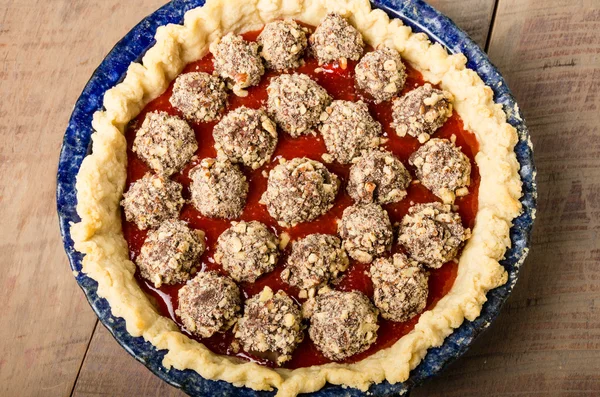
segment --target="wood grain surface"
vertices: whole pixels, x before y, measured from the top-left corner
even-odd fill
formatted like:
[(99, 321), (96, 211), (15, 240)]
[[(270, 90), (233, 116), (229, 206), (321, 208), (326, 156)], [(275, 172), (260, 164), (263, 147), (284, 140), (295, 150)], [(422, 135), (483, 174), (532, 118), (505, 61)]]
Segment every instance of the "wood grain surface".
[[(523, 268), (519, 282), (499, 318), (465, 355), (440, 375), (412, 393), (413, 396), (484, 395), (600, 395), (600, 95), (600, 1), (471, 0), (437, 0), (431, 2), (489, 50), (490, 58), (500, 69), (517, 98), (530, 129), (535, 149), (540, 197), (532, 251)], [(73, 395), (138, 396), (174, 396), (183, 394), (158, 379), (121, 349), (103, 326), (99, 324), (72, 277), (60, 241), (54, 201), (55, 175), (60, 145), (73, 104), (91, 73), (118, 39), (145, 16), (163, 4), (164, 0), (105, 1), (63, 0), (0, 0), (0, 220), (0, 239), (2, 271), (0, 277), (0, 396), (62, 396)]]

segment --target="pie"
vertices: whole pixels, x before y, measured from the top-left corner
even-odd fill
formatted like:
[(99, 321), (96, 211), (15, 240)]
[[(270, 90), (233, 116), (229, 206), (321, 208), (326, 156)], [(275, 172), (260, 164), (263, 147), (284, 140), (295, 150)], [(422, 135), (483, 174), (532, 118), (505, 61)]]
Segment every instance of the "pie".
[(403, 382), (431, 347), (438, 346), (464, 321), (478, 317), (488, 291), (507, 282), (507, 273), (499, 263), (508, 247), (511, 222), (520, 212), (521, 183), (514, 148), (518, 138), (489, 87), (467, 65), (463, 54), (449, 55), (444, 48), (361, 0), (264, 0), (240, 3), (235, 0), (208, 0), (204, 6), (187, 12), (184, 24), (159, 27), (154, 44), (139, 63), (131, 64), (124, 80), (104, 94), (104, 109), (95, 113), (92, 151), (83, 162), (77, 178), (77, 210), (82, 220), (71, 227), (76, 249), (84, 254), (83, 271), (98, 282), (98, 295), (108, 299), (113, 315), (124, 318), (130, 335), (141, 336), (166, 354), (162, 363), (166, 368), (193, 369), (203, 377), (261, 390), (277, 389), (282, 397), (320, 390), (327, 382), (366, 390), (373, 382)]

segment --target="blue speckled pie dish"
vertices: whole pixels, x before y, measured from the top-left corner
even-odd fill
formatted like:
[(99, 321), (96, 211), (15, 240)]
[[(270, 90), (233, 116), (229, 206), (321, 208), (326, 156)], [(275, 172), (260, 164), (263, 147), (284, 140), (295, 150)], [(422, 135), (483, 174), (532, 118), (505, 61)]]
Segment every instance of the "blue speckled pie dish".
[[(66, 131), (60, 156), (57, 179), (57, 207), (64, 245), (77, 281), (100, 320), (108, 329), (123, 348), (163, 380), (193, 396), (272, 396), (276, 392), (259, 392), (246, 388), (238, 388), (226, 382), (207, 380), (192, 370), (165, 369), (161, 364), (166, 351), (158, 351), (141, 337), (132, 337), (126, 330), (124, 320), (113, 316), (107, 301), (97, 296), (97, 283), (80, 271), (82, 255), (74, 250), (69, 228), (71, 223), (80, 221), (76, 211), (76, 176), (83, 159), (90, 151), (92, 130), (91, 123), (93, 113), (102, 108), (102, 101), (105, 91), (117, 84), (123, 78), (130, 63), (139, 60), (148, 48), (154, 44), (154, 35), (158, 27), (170, 23), (182, 23), (185, 11), (204, 5), (204, 0), (174, 0), (147, 17), (130, 31), (111, 51), (96, 70), (77, 101)], [(528, 132), (511, 93), (502, 77), (479, 47), (449, 19), (422, 1), (374, 0), (372, 6), (385, 10), (392, 18), (399, 18), (415, 30), (428, 34), (431, 39), (444, 45), (450, 53), (462, 52), (468, 59), (468, 67), (476, 71), (486, 84), (493, 89), (496, 103), (502, 104), (508, 116), (508, 122), (516, 128), (520, 139), (514, 150), (521, 166), (520, 175), (523, 182), (523, 213), (514, 220), (510, 233), (512, 245), (501, 263), (508, 272), (508, 283), (489, 292), (480, 316), (473, 322), (466, 321), (448, 337), (440, 347), (431, 349), (406, 382), (392, 385), (386, 382), (372, 385), (368, 395), (379, 396), (403, 394), (437, 373), (464, 353), (475, 339), (495, 319), (517, 280), (520, 267), (528, 252), (537, 196), (533, 155)], [(363, 396), (363, 391), (328, 385), (312, 396)]]

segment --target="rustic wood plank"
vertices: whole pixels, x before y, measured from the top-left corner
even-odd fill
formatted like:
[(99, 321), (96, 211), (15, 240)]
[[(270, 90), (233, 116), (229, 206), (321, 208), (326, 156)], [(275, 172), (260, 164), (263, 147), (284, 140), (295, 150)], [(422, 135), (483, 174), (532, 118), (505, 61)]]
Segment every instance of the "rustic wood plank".
[(60, 144), (74, 103), (89, 76), (114, 43), (136, 22), (159, 5), (163, 0), (147, 0), (144, 5), (113, 0), (94, 2), (83, 0), (27, 1), (3, 1), (0, 6), (0, 132), (0, 216), (2, 223), (0, 238), (2, 273), (0, 280), (0, 301), (3, 305), (0, 320), (0, 396), (68, 395), (72, 389), (97, 319), (71, 276), (58, 231), (55, 200), (56, 169)]
[(158, 396), (162, 397), (177, 396), (184, 396), (184, 393), (162, 381), (120, 347), (104, 326), (99, 324), (94, 335), (72, 396), (94, 396), (103, 395), (117, 397), (121, 396), (134, 397)]
[(496, 0), (471, 0), (467, 1), (445, 0), (427, 0), (428, 3), (450, 18), (461, 28), (466, 31), (473, 40), (483, 48), (485, 48)]
[(600, 35), (600, 3), (596, 1), (548, 1), (500, 0), (489, 49), (491, 59), (499, 67), (518, 100), (531, 132), (538, 170), (539, 194), (539, 210), (534, 232), (532, 251), (522, 271), (520, 280), (500, 316), (489, 331), (479, 339), (468, 353), (440, 376), (414, 392), (412, 396), (517, 395), (600, 395), (600, 307), (598, 303), (600, 259), (600, 122)]

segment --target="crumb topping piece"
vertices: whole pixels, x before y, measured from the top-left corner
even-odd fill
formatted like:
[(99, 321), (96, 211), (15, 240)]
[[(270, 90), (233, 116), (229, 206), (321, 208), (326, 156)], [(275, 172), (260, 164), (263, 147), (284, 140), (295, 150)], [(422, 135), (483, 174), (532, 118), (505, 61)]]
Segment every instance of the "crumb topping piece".
[(147, 114), (141, 127), (137, 131), (132, 150), (151, 168), (159, 175), (168, 176), (181, 170), (187, 162), (191, 159), (198, 147), (194, 132), (187, 122), (177, 116), (172, 116), (164, 112), (152, 112)]
[(374, 289), (374, 301), (383, 318), (391, 321), (400, 322), (407, 321), (424, 310), (426, 306), (428, 293), (428, 272), (421, 267), (417, 262), (411, 261), (403, 253), (397, 253), (391, 258), (379, 258), (374, 261), (370, 269), (370, 274)]
[(245, 304), (243, 317), (239, 319), (235, 329), (235, 337), (240, 340), (245, 351), (263, 356), (266, 354), (273, 362), (280, 365), (291, 359), (293, 351), (304, 338), (304, 331), (305, 327), (302, 322), (301, 308), (282, 290), (274, 293), (269, 287), (265, 287), (262, 292), (247, 300)]
[(204, 237), (204, 232), (200, 230), (191, 230), (184, 221), (169, 219), (162, 223), (158, 229), (150, 231), (144, 243), (136, 260), (141, 276), (158, 288), (163, 284), (171, 285), (185, 282), (190, 278), (190, 274), (195, 271), (196, 262), (205, 250)]
[(350, 257), (362, 263), (371, 263), (375, 257), (380, 256), (391, 249), (393, 237), (392, 226), (386, 211), (378, 204), (371, 203), (369, 204), (356, 204), (347, 208), (343, 212), (342, 217), (338, 224), (338, 231), (343, 240), (343, 246)]
[(435, 131), (443, 125), (452, 114), (453, 107), (452, 105), (453, 97), (450, 92), (433, 88), (428, 82), (426, 84), (411, 91), (399, 98), (393, 101), (392, 111), (393, 121), (392, 126), (396, 131), (399, 136), (409, 135), (417, 138), (421, 144), (426, 142)]
[(463, 196), (469, 193), (467, 188), (470, 183), (471, 163), (465, 154), (449, 140), (436, 138), (428, 141), (415, 152), (411, 156), (409, 160), (410, 164), (415, 166), (417, 176), (423, 185), (439, 197), (446, 203), (453, 203), (456, 196)]
[(262, 109), (252, 109), (242, 106), (228, 113), (213, 129), (213, 135), (215, 142), (215, 147), (218, 159), (227, 159), (233, 163), (240, 163), (253, 169), (257, 169), (270, 160), (278, 141), (276, 128), (275, 124)]
[(211, 158), (205, 158), (195, 167), (189, 173), (191, 180), (190, 188), (191, 194), (191, 200), (196, 209), (205, 216), (227, 219), (234, 219), (240, 216), (245, 205), (249, 186), (245, 176), (237, 166), (228, 161), (224, 161)]
[(358, 61), (364, 50), (364, 43), (361, 33), (344, 18), (338, 14), (334, 13), (329, 13), (319, 25), (309, 39), (312, 52), (320, 64), (330, 63), (337, 60), (344, 69), (348, 59)]
[(455, 258), (460, 247), (471, 235), (470, 229), (463, 227), (459, 213), (453, 212), (450, 205), (438, 203), (417, 204), (410, 208), (401, 223), (398, 241), (406, 250), (412, 259), (424, 264), (431, 268), (439, 268), (445, 263)]
[(279, 240), (264, 224), (257, 221), (241, 222), (232, 222), (232, 226), (221, 234), (218, 239), (214, 259), (219, 264), (228, 272), (233, 279), (239, 282), (253, 282), (262, 275), (272, 271), (275, 267), (279, 256), (278, 246)]
[(295, 158), (289, 161), (284, 160), (270, 171), (268, 179), (267, 189), (261, 199), (261, 203), (266, 205), (270, 215), (278, 221), (283, 226), (293, 226), (299, 223), (310, 221), (327, 212), (332, 206), (340, 184), (338, 177), (332, 173), (320, 162), (306, 158)]
[(313, 295), (316, 288), (325, 285), (339, 274), (347, 269), (349, 262), (348, 258), (344, 250), (341, 246), (341, 241), (336, 236), (324, 234), (311, 234), (293, 243), (286, 267), (281, 274), (282, 280), (293, 286), (297, 287)]
[(229, 85), (236, 95), (244, 96), (248, 93), (242, 89), (252, 86), (257, 85), (265, 71), (262, 59), (259, 54), (259, 44), (255, 42), (251, 42), (244, 40), (242, 36), (230, 33), (211, 44), (210, 50), (214, 56), (214, 64), (215, 70)]
[(268, 22), (258, 37), (258, 42), (261, 46), (260, 54), (265, 60), (268, 68), (278, 70), (282, 70), (299, 67), (302, 63), (302, 56), (307, 47), (308, 42), (306, 33), (309, 31), (300, 25), (295, 21), (290, 19)]
[(406, 79), (406, 69), (398, 52), (394, 49), (384, 46), (374, 51), (366, 53), (357, 65), (355, 69), (355, 79), (357, 87), (371, 96), (376, 104), (389, 100), (399, 93), (404, 86)]
[(202, 338), (208, 338), (217, 333), (222, 333), (228, 330), (237, 320), (241, 306), (240, 291), (237, 285), (229, 277), (221, 275), (215, 272), (200, 272), (182, 288), (178, 292), (178, 299), (179, 305), (176, 313), (188, 331)]
[(320, 120), (322, 121), (321, 132), (323, 136), (328, 153), (332, 155), (334, 159), (343, 164), (348, 164), (364, 150), (376, 148), (380, 145), (381, 141), (382, 128), (379, 122), (370, 115), (367, 104), (361, 101), (355, 102), (340, 100), (335, 100), (325, 110), (321, 115)]
[(283, 130), (294, 138), (313, 132), (313, 128), (319, 123), (319, 119), (326, 107), (331, 102), (331, 98), (325, 89), (312, 80), (307, 74), (284, 74), (272, 79), (267, 89), (268, 95), (268, 110), (272, 117)]
[(401, 201), (407, 194), (406, 189), (410, 183), (411, 177), (409, 173), (400, 160), (390, 152), (381, 150), (371, 150), (360, 157), (356, 159), (350, 170), (347, 191), (356, 203), (367, 203), (374, 202), (380, 204), (387, 204)]
[(127, 192), (124, 193), (121, 203), (124, 209), (125, 216), (127, 221), (134, 222), (141, 231), (150, 228), (155, 228), (168, 219), (177, 218), (180, 210), (185, 202), (181, 195), (182, 187), (179, 183), (170, 180), (147, 172), (143, 177), (132, 184)]
[(217, 76), (202, 72), (192, 72), (179, 75), (176, 79), (173, 88), (172, 94), (169, 100), (174, 107), (181, 111), (186, 119), (196, 122), (205, 122), (216, 120), (220, 115), (224, 109), (227, 101), (227, 94), (225, 83)]
[(377, 331), (379, 327), (377, 323), (378, 311), (364, 294), (358, 291), (346, 292), (322, 289), (317, 296), (307, 301), (303, 306), (303, 315), (311, 321), (308, 332), (311, 339), (319, 350), (329, 359), (336, 361), (340, 361), (366, 350), (377, 339)]

